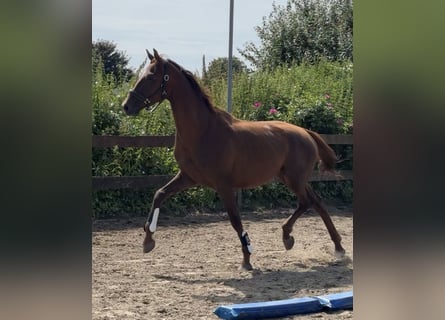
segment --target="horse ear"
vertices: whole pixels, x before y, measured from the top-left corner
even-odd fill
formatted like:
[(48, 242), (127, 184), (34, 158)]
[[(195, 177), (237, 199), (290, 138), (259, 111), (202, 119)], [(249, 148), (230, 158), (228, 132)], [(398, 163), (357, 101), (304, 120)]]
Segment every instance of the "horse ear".
[(153, 49), (154, 55), (154, 56), (157, 60), (161, 60), (161, 58), (158, 53), (156, 49)]
[(154, 59), (154, 57), (148, 50), (147, 48), (146, 50), (147, 54), (149, 59), (150, 59), (150, 61)]

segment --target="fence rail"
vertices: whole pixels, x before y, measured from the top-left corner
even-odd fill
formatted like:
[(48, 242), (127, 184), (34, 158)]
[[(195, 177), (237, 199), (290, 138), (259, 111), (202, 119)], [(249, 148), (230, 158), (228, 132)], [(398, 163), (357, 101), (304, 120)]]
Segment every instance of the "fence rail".
[[(92, 186), (94, 190), (118, 189), (135, 188), (159, 187), (165, 184), (174, 176), (171, 175), (148, 175), (143, 176), (92, 176)], [(98, 136), (96, 135), (92, 137), (92, 148), (122, 147), (122, 148), (131, 147), (146, 148), (144, 147), (174, 147), (175, 136)], [(352, 170), (338, 171), (338, 175), (326, 174), (322, 174), (319, 172), (314, 172), (309, 181), (328, 181), (353, 180), (353, 174)], [(321, 134), (322, 138), (329, 144), (334, 145), (353, 145), (353, 135), (327, 135)]]
[[(93, 135), (92, 138), (92, 147), (98, 148), (115, 147), (113, 146), (124, 147), (171, 147), (174, 145), (175, 137), (173, 136), (107, 136)], [(353, 145), (353, 135), (332, 135), (322, 134), (320, 135), (328, 144), (337, 145)]]

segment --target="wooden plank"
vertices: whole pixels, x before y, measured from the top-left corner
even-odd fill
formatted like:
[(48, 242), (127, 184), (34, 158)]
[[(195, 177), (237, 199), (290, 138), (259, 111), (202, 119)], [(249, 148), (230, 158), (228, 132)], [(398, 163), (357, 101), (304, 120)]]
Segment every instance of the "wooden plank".
[(92, 186), (93, 190), (123, 189), (135, 189), (140, 188), (155, 187), (157, 188), (167, 183), (174, 175), (151, 175), (149, 176), (108, 176), (104, 177), (98, 176), (93, 176), (92, 182)]
[(101, 148), (118, 146), (119, 147), (173, 147), (175, 140), (175, 136), (106, 136), (92, 135), (92, 146), (94, 147)]
[(353, 145), (353, 135), (335, 134), (337, 135), (329, 134), (320, 134), (320, 135), (328, 144), (335, 145)]
[[(173, 136), (106, 136), (92, 135), (92, 146), (98, 148), (112, 147), (116, 146), (123, 147), (171, 147), (174, 145), (175, 137)], [(321, 137), (329, 144), (353, 144), (353, 135), (333, 135), (321, 134)]]
[[(92, 181), (92, 186), (94, 190), (119, 189), (156, 187), (155, 188), (163, 186), (174, 176), (172, 175), (151, 175), (149, 176), (109, 176), (107, 177), (93, 176)], [(322, 174), (318, 172), (314, 172), (309, 181), (334, 181), (353, 180), (353, 174), (352, 170), (338, 171), (337, 175), (329, 174), (329, 173)]]
[(330, 173), (326, 173), (314, 172), (310, 178), (309, 181), (313, 182), (318, 181), (336, 181), (353, 180), (353, 171), (351, 170), (339, 170), (334, 174)]

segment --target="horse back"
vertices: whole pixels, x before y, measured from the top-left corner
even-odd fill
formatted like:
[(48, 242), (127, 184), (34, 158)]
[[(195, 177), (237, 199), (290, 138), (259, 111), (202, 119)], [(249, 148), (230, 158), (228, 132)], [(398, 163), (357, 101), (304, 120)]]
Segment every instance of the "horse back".
[(242, 149), (246, 148), (247, 150), (252, 149), (252, 152), (261, 154), (260, 149), (264, 150), (267, 153), (281, 153), (282, 155), (286, 155), (293, 150), (300, 150), (300, 152), (312, 153), (316, 152), (317, 147), (313, 139), (304, 128), (295, 125), (280, 121), (241, 121), (233, 125), (235, 138), (239, 144), (238, 148)]

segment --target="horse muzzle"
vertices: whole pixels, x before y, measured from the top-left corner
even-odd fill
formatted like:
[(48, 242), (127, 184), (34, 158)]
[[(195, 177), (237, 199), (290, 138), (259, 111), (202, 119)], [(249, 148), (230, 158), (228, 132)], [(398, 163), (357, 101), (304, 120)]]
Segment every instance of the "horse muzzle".
[(140, 109), (132, 107), (128, 104), (123, 104), (123, 108), (126, 114), (130, 116), (135, 116), (139, 114)]

